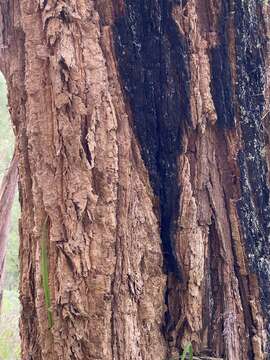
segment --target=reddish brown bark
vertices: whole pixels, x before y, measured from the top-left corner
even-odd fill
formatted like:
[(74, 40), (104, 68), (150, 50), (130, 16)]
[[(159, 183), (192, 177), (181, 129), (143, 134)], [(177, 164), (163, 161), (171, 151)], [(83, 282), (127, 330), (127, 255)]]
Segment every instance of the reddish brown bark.
[[(190, 340), (196, 354), (207, 354), (232, 360), (261, 359), (268, 357), (269, 284), (269, 209), (267, 112), (269, 101), (268, 84), (268, 5), (251, 1), (133, 1), (59, 1), (1, 0), (0, 5), (0, 38), (5, 47), (1, 51), (0, 64), (8, 83), (11, 113), (18, 137), (20, 197), (22, 212), (20, 227), (20, 295), (23, 308), (21, 317), (22, 359), (166, 359), (177, 354)], [(49, 282), (52, 304), (53, 327), (49, 329), (40, 269), (42, 228), (48, 215), (48, 240)]]

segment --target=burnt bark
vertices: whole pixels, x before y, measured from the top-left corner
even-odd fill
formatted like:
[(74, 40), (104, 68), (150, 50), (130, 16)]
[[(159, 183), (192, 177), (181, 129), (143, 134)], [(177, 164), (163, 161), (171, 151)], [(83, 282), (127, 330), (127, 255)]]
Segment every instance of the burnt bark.
[[(59, 1), (0, 0), (0, 67), (7, 79), (12, 120), (16, 130), (19, 159), (19, 184), (22, 213), (20, 224), (20, 279), (22, 359), (167, 359), (178, 354), (190, 340), (196, 354), (238, 360), (269, 358), (270, 305), (269, 188), (269, 6), (265, 1), (223, 0), (136, 0)], [(42, 244), (46, 246), (51, 307), (47, 309), (41, 264)], [(48, 324), (48, 313), (52, 313), (53, 325)]]

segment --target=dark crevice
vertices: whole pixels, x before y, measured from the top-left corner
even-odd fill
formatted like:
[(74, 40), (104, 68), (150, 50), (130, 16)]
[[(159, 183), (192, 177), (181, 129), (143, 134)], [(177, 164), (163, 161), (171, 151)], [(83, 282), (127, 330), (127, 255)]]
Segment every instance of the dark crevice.
[(224, 305), (223, 288), (222, 279), (219, 278), (221, 273), (220, 269), (223, 260), (220, 254), (220, 250), (221, 244), (217, 232), (214, 218), (212, 218), (212, 223), (209, 228), (209, 257), (210, 261), (209, 265), (210, 267), (209, 271), (210, 275), (209, 282), (209, 293), (211, 293), (211, 298), (209, 301), (209, 309), (205, 312), (210, 316), (209, 321), (207, 324), (209, 328), (208, 335), (208, 347), (211, 351), (210, 354), (213, 355), (224, 356), (224, 339), (222, 335), (223, 331), (223, 319), (221, 318), (221, 314), (224, 314)]
[[(247, 351), (248, 359), (253, 359), (254, 357), (252, 341), (253, 333), (253, 326), (254, 326), (252, 318), (252, 310), (249, 302), (250, 296), (248, 286), (248, 281), (247, 276), (241, 275), (241, 269), (238, 263), (237, 258), (237, 251), (235, 242), (232, 236), (232, 250), (234, 262), (233, 261), (234, 272), (237, 278), (242, 307), (243, 307), (244, 322), (246, 331), (249, 335), (247, 339)], [(225, 188), (223, 188), (224, 194), (226, 213), (230, 214), (230, 209), (228, 205), (228, 201)], [(229, 224), (230, 228), (230, 233), (233, 234), (233, 230), (230, 222)], [(233, 182), (234, 184), (234, 179)]]
[(247, 341), (248, 339), (248, 350), (247, 355), (250, 360), (254, 359), (254, 355), (252, 343), (253, 332), (254, 330), (253, 326), (252, 311), (249, 301), (249, 296), (248, 281), (247, 277), (241, 276), (239, 270), (240, 269), (236, 270), (236, 274), (239, 282), (239, 289), (244, 316), (245, 326), (249, 335)]
[(219, 31), (218, 36), (219, 40), (219, 44), (210, 50), (211, 78), (211, 90), (215, 107), (217, 114), (217, 125), (221, 128), (231, 128), (235, 126), (233, 96), (233, 89), (231, 72), (229, 54), (228, 32), (229, 24), (229, 11), (230, 11), (228, 2), (223, 1), (220, 15), (219, 16)]
[(81, 124), (81, 143), (87, 160), (90, 165), (92, 164), (92, 157), (89, 149), (87, 137), (88, 135), (88, 131), (89, 127), (88, 123), (88, 119), (86, 116), (85, 119), (82, 119)]
[(68, 12), (67, 8), (63, 7), (61, 11), (60, 11), (58, 16), (60, 20), (61, 19), (64, 23), (68, 23), (71, 22), (69, 11)]

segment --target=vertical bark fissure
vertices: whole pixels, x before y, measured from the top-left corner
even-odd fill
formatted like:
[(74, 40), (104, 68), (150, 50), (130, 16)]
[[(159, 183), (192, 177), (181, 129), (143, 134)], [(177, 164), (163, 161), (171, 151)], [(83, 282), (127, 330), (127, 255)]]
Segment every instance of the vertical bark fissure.
[[(250, 292), (247, 287), (247, 278), (246, 274), (241, 273), (241, 261), (238, 257), (237, 251), (243, 247), (243, 244), (239, 244), (234, 237), (234, 231), (232, 223), (233, 219), (231, 212), (236, 211), (235, 205), (233, 206), (234, 210), (230, 207), (230, 203), (231, 199), (226, 195), (226, 189), (224, 189), (224, 196), (226, 207), (227, 212), (230, 217), (230, 232), (232, 235), (232, 241), (233, 265), (233, 269), (237, 278), (238, 282), (240, 299), (241, 299), (241, 305), (243, 308), (243, 319), (245, 331), (244, 331), (243, 335), (246, 335), (247, 340), (242, 340), (246, 347), (246, 354), (249, 359), (254, 359), (254, 354), (252, 340), (254, 333), (253, 329), (254, 323), (252, 316), (252, 310), (249, 301), (250, 296)], [(237, 191), (240, 185), (236, 183)]]
[(208, 334), (209, 349), (210, 349), (216, 354), (224, 354), (224, 343), (222, 338), (223, 330), (224, 332), (222, 315), (224, 312), (224, 305), (222, 293), (222, 279), (220, 279), (220, 264), (224, 261), (219, 253), (220, 249), (219, 238), (216, 232), (214, 219), (212, 219), (212, 223), (209, 229), (210, 249), (209, 256), (211, 260), (210, 269), (211, 284), (212, 294), (212, 316), (210, 319), (210, 324), (206, 324), (208, 325), (210, 330)]
[(221, 10), (218, 17), (218, 36), (219, 38), (218, 45), (214, 47), (210, 50), (211, 66), (211, 73), (212, 79), (211, 83), (212, 87), (212, 94), (217, 114), (217, 125), (221, 128), (231, 128), (235, 126), (235, 122), (233, 98), (233, 86), (231, 76), (231, 65), (229, 55), (229, 50), (228, 33), (230, 12), (233, 12), (233, 9), (230, 9), (230, 3), (224, 1), (221, 5)]

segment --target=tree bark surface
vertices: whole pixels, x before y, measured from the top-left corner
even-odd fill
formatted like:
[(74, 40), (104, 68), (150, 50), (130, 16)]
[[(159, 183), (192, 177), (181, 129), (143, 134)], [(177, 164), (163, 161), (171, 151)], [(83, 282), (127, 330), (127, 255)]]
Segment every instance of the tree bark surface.
[[(20, 225), (20, 279), (22, 360), (56, 359), (163, 360), (173, 357), (190, 341), (196, 354), (238, 360), (269, 358), (270, 304), (270, 265), (269, 150), (269, 5), (260, 0), (187, 0), (95, 0), (0, 0), (0, 68), (8, 82), (10, 110), (17, 137), (19, 157), (19, 185), (22, 210)], [(46, 306), (41, 259), (44, 240), (46, 247), (51, 307)], [(48, 323), (48, 313), (52, 314), (53, 326)]]

